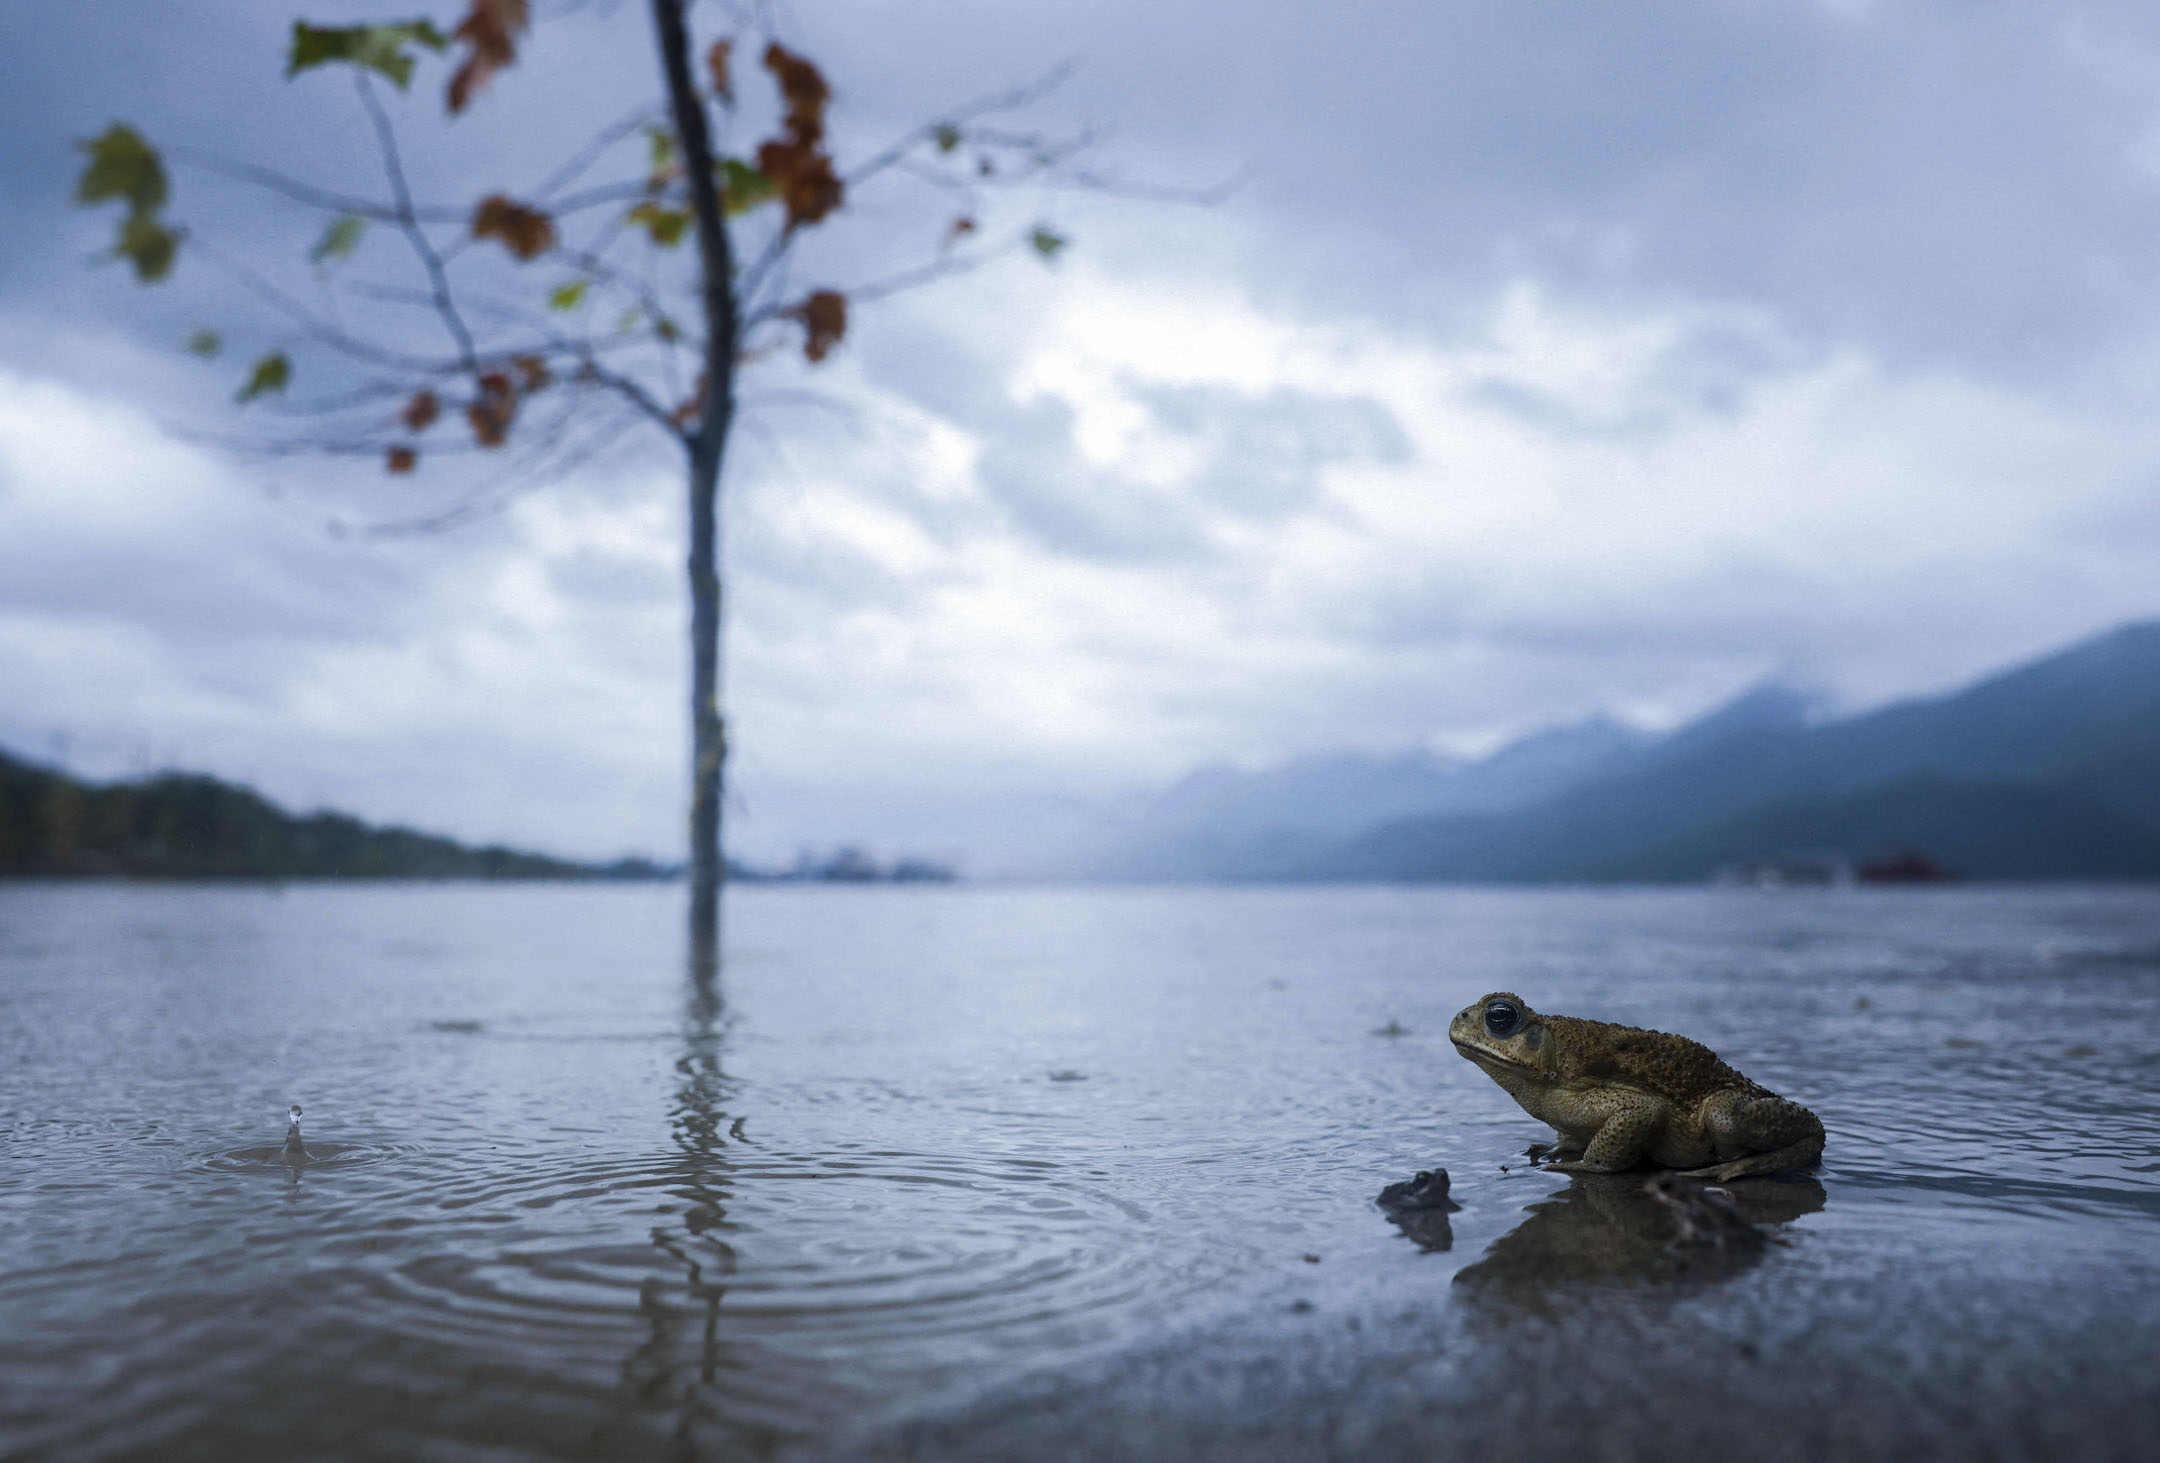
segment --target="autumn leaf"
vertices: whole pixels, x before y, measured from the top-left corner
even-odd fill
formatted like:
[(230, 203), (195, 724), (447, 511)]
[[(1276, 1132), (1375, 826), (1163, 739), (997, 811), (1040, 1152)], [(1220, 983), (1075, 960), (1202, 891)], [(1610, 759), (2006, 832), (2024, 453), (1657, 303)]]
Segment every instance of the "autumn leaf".
[(500, 448), (506, 443), (517, 405), (517, 394), (509, 376), (501, 372), (487, 372), (478, 377), (478, 393), (466, 410), (467, 419), (479, 444), (488, 449)]
[(790, 317), (800, 321), (805, 327), (804, 353), (808, 360), (814, 363), (821, 362), (845, 335), (847, 310), (845, 297), (837, 291), (816, 291), (786, 313)]
[(403, 445), (393, 445), (386, 452), (386, 469), (389, 473), (399, 475), (412, 473), (417, 465), (417, 451), (411, 447)]
[(691, 393), (672, 410), (669, 416), (670, 423), (679, 428), (688, 429), (696, 422), (702, 413), (704, 396), (707, 388), (707, 375), (701, 372)]
[(402, 23), (340, 27), (318, 27), (299, 20), (294, 23), (286, 79), (329, 62), (345, 62), (379, 73), (402, 90), (408, 86), (416, 60), (405, 48), (416, 43), (440, 54), (450, 43), (426, 18)]
[(778, 83), (784, 103), (783, 135), (759, 145), (756, 168), (773, 183), (786, 209), (788, 229), (821, 220), (841, 205), (844, 189), (823, 146), (824, 111), (832, 93), (816, 66), (775, 43), (768, 45), (762, 61)]
[(673, 318), (662, 315), (654, 321), (653, 328), (655, 336), (664, 343), (673, 345), (681, 339), (681, 328)]
[(724, 104), (732, 107), (734, 100), (730, 72), (732, 41), (727, 38), (714, 41), (707, 54), (707, 65), (715, 93)]
[(548, 297), (550, 307), (557, 311), (568, 311), (576, 308), (583, 300), (588, 290), (590, 282), (582, 277), (568, 281), (553, 290)]
[(744, 214), (763, 203), (778, 197), (778, 190), (772, 179), (749, 164), (733, 157), (725, 157), (719, 164), (722, 177), (724, 211), (731, 216)]
[(468, 12), (452, 35), (467, 47), (466, 57), (452, 77), (447, 91), (447, 106), (452, 116), (462, 112), (473, 97), (486, 87), (495, 72), (515, 62), (517, 37), (529, 24), (527, 0), (470, 0)]
[(348, 257), (354, 250), (365, 228), (365, 220), (355, 215), (345, 215), (333, 221), (310, 252), (311, 261), (317, 263)]
[(762, 58), (764, 66), (774, 76), (786, 107), (785, 128), (796, 141), (812, 146), (823, 140), (824, 110), (831, 94), (829, 86), (813, 63), (773, 42), (769, 44)]
[(236, 395), (236, 402), (243, 404), (267, 393), (282, 393), (288, 384), (291, 370), (289, 360), (283, 352), (275, 352), (264, 356), (256, 362), (247, 381)]
[(1046, 261), (1052, 261), (1068, 246), (1069, 240), (1044, 225), (1037, 225), (1029, 235), (1029, 245)]
[(973, 218), (966, 216), (955, 217), (947, 228), (942, 243), (944, 247), (949, 249), (967, 236), (977, 231), (978, 226)]
[(933, 139), (939, 152), (949, 154), (959, 146), (962, 140), (962, 135), (958, 127), (948, 123), (939, 123), (933, 130)]
[(519, 203), (500, 193), (484, 198), (477, 207), (471, 228), (475, 239), (498, 238), (519, 261), (529, 260), (547, 252), (556, 245), (556, 232), (552, 218), (546, 213)]
[(408, 401), (400, 414), (400, 420), (407, 429), (416, 434), (423, 432), (440, 417), (440, 400), (432, 390), (422, 389), (414, 394)]
[(626, 220), (643, 228), (657, 247), (670, 248), (679, 246), (692, 224), (692, 215), (686, 210), (667, 208), (648, 200), (628, 210)]
[(775, 139), (761, 144), (757, 154), (757, 169), (771, 180), (787, 212), (787, 228), (816, 223), (839, 207), (843, 199), (844, 185), (834, 172), (830, 157), (817, 147), (792, 140)]
[(539, 392), (550, 385), (553, 379), (545, 358), (535, 354), (521, 354), (511, 358), (511, 364), (520, 374), (522, 390), (527, 393)]
[(222, 339), (217, 331), (201, 326), (190, 333), (185, 343), (185, 349), (191, 354), (207, 359), (213, 358), (219, 354), (222, 348)]

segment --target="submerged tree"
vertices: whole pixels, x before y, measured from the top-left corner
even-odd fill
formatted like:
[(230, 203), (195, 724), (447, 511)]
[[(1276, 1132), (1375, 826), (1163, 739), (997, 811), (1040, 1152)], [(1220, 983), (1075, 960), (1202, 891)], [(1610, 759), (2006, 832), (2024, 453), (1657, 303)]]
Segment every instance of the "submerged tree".
[[(723, 588), (718, 558), (720, 476), (738, 414), (738, 372), (777, 351), (798, 348), (816, 364), (846, 337), (852, 306), (971, 267), (1011, 248), (1054, 259), (1065, 239), (1041, 223), (996, 238), (982, 226), (986, 189), (1028, 180), (1074, 179), (1068, 163), (1085, 141), (1006, 129), (1000, 120), (1033, 104), (1055, 78), (955, 109), (843, 167), (827, 140), (828, 82), (813, 62), (753, 27), (694, 45), (682, 0), (650, 0), (664, 99), (603, 126), (531, 190), (445, 203), (416, 199), (384, 89), (405, 95), (426, 56), (454, 53), (442, 105), (455, 118), (517, 57), (529, 29), (527, 0), (471, 0), (447, 35), (428, 19), (337, 27), (293, 24), (286, 78), (338, 66), (349, 74), (381, 160), (383, 193), (372, 194), (243, 162), (173, 148), (175, 159), (267, 189), (323, 215), (309, 258), (324, 281), (317, 300), (305, 299), (168, 219), (168, 178), (162, 153), (124, 123), (87, 142), (76, 202), (123, 206), (114, 251), (147, 284), (168, 277), (184, 245), (224, 268), (282, 317), (325, 388), (304, 397), (293, 387), (303, 370), (282, 346), (252, 360), (235, 398), (276, 414), (280, 429), (249, 440), (263, 451), (375, 457), (389, 474), (415, 474), (429, 458), (506, 453), (505, 475), (411, 525), (445, 528), (490, 505), (509, 481), (544, 481), (592, 459), (632, 426), (660, 431), (680, 447), (688, 493), (692, 764), (689, 855), (692, 934), (707, 943), (717, 928), (726, 735), (719, 697)], [(913, 267), (846, 288), (795, 284), (801, 239), (844, 214), (852, 193), (881, 176), (914, 178), (948, 201)], [(737, 91), (738, 52), (754, 48), (777, 93), (766, 137), (738, 148), (732, 135), (751, 109)], [(404, 244), (405, 280), (356, 279), (351, 261), (371, 227), (392, 231)], [(197, 355), (219, 355), (222, 335), (204, 328), (188, 341)]]

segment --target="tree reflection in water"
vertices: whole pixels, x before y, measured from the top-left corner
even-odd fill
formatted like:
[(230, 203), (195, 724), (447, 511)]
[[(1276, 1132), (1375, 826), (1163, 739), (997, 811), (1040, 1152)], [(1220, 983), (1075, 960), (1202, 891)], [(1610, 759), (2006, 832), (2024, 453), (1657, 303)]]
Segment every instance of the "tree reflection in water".
[(740, 1119), (726, 1110), (734, 1088), (721, 1062), (727, 1026), (717, 939), (693, 933), (688, 961), (682, 1054), (674, 1064), (678, 1078), (670, 1105), (670, 1133), (677, 1151), (668, 1189), (679, 1204), (668, 1220), (652, 1229), (652, 1244), (668, 1259), (667, 1274), (651, 1274), (641, 1286), (637, 1309), (650, 1326), (650, 1336), (623, 1364), (624, 1381), (639, 1408), (676, 1414), (675, 1441), (689, 1455), (696, 1435), (719, 1424), (740, 1435), (743, 1420), (724, 1415), (722, 1374), (747, 1365), (722, 1339), (719, 1312), (739, 1258), (728, 1238), (727, 1206), (732, 1194), (731, 1144), (744, 1141)]

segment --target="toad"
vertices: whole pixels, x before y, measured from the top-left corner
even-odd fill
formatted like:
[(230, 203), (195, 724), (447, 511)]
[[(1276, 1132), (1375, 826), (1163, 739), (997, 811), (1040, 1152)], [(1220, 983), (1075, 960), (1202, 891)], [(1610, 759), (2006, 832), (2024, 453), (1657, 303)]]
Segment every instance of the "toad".
[(1825, 1129), (1813, 1113), (1747, 1079), (1698, 1042), (1664, 1032), (1534, 1012), (1519, 996), (1502, 992), (1486, 996), (1453, 1017), (1449, 1039), (1530, 1114), (1556, 1129), (1558, 1143), (1532, 1147), (1531, 1156), (1564, 1173), (1613, 1173), (1647, 1163), (1715, 1181), (1808, 1168), (1820, 1160)]

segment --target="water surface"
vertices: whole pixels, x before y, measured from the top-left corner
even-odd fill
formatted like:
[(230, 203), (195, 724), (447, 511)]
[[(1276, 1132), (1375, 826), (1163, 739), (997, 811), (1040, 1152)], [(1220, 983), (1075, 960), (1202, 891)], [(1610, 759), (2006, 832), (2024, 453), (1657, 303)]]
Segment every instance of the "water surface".
[[(1398, 1412), (1372, 1374), (1393, 1315), (1414, 1315), (1457, 1378), (1624, 1323), (1649, 1350), (1677, 1331), (1803, 1372), (1891, 1345), (1916, 1358), (1904, 1392), (1987, 1395), (1996, 1363), (2078, 1412), (2150, 1405), (2114, 1374), (2160, 1327), (2160, 897), (2150, 890), (1634, 891), (746, 888), (731, 894), (723, 970), (707, 985), (685, 970), (677, 889), (573, 886), (180, 887), (0, 886), (0, 1455), (31, 1457), (603, 1458), (902, 1452), (1023, 1452), (1008, 1415), (1085, 1384), (1131, 1397), (1137, 1371), (1236, 1345), (1248, 1372), (1331, 1336), (1302, 1383)], [(1514, 989), (1539, 1008), (1684, 1031), (1825, 1119), (1830, 1147), (1817, 1179), (1740, 1195), (1779, 1241), (1749, 1259), (1677, 1265), (1639, 1192), (1524, 1170), (1515, 1155), (1542, 1131), (1446, 1044), (1447, 1016), (1488, 989)], [(1371, 1207), (1382, 1183), (1443, 1165), (1463, 1209), (1413, 1238)], [(2064, 1455), (2039, 1408), (2003, 1456)], [(1407, 1449), (1336, 1425), (1313, 1455)], [(295, 1100), (317, 1162), (273, 1158)], [(1656, 1363), (1641, 1390), (1681, 1395), (1692, 1352)], [(1188, 1392), (1202, 1438), (1229, 1435)]]

